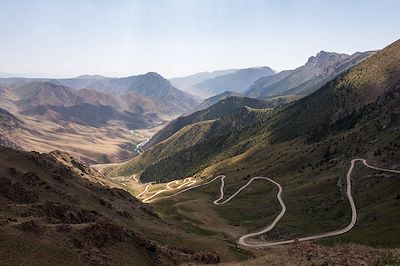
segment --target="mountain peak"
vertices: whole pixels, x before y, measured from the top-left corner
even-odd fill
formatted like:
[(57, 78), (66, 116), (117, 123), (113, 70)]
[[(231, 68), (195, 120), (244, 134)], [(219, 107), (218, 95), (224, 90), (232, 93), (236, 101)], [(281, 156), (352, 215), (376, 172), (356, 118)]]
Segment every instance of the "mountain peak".
[(335, 58), (338, 58), (344, 56), (349, 56), (346, 54), (341, 54), (333, 52), (329, 52), (322, 50), (315, 55), (316, 56), (311, 56), (308, 60), (306, 64), (322, 65)]
[(317, 53), (317, 58), (319, 56), (323, 56), (329, 54), (336, 54), (334, 53), (329, 52), (322, 50), (321, 51)]
[(148, 72), (142, 76), (148, 77), (152, 77), (160, 79), (166, 79), (158, 73), (156, 72)]

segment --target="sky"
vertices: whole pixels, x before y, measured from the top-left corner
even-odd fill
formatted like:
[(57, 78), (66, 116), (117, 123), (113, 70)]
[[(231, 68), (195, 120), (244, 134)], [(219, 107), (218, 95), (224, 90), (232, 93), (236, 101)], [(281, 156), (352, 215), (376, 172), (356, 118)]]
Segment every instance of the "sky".
[(276, 70), (292, 69), (304, 64), (308, 58), (321, 50), (345, 53), (380, 49), (400, 38), (399, 0), (189, 0), (0, 0), (0, 72), (36, 77), (70, 77), (85, 74), (97, 74), (114, 77), (135, 75), (155, 71), (168, 78), (187, 75), (198, 72), (234, 68), (243, 68), (255, 66), (268, 66)]

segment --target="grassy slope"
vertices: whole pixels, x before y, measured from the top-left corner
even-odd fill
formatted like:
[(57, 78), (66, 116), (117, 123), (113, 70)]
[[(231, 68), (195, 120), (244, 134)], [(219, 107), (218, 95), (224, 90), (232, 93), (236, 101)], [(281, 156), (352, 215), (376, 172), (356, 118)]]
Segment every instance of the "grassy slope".
[(232, 96), (223, 99), (215, 104), (207, 108), (185, 116), (182, 116), (171, 122), (151, 139), (145, 147), (150, 147), (159, 143), (163, 141), (177, 132), (181, 129), (188, 125), (202, 121), (213, 120), (225, 117), (230, 115), (236, 111), (246, 106), (253, 108), (269, 108), (283, 105), (284, 104), (293, 100), (293, 97), (277, 97), (272, 99), (266, 100), (262, 100), (244, 97)]
[[(217, 120), (211, 125), (210, 129), (201, 141), (185, 149), (179, 151), (152, 164), (141, 173), (141, 181), (166, 181), (180, 178), (192, 175), (211, 164), (215, 163), (222, 160), (239, 154), (257, 143), (255, 139), (248, 137), (255, 131), (254, 123), (258, 123), (259, 117), (268, 117), (272, 111), (261, 110), (257, 110), (244, 107), (231, 115), (222, 119)], [(250, 131), (244, 131), (245, 128), (250, 129)]]

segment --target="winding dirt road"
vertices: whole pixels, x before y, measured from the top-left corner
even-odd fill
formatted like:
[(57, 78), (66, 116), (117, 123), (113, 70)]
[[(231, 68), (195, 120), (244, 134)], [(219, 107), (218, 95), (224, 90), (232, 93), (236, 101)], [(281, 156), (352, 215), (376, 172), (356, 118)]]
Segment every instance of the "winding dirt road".
[[(183, 190), (179, 192), (169, 196), (154, 198), (158, 195), (162, 193), (180, 189), (185, 186), (189, 187), (191, 189), (196, 187), (191, 187), (196, 181), (191, 177), (188, 178), (184, 179), (183, 183), (181, 184), (177, 187), (176, 188), (172, 187), (172, 184), (179, 184), (179, 180), (171, 181), (165, 185), (165, 189), (162, 189), (156, 192), (150, 196), (142, 200), (142, 202), (147, 203), (160, 199), (165, 198), (171, 197), (181, 193), (188, 190), (188, 189)], [(148, 189), (151, 184), (149, 184), (143, 192), (136, 196), (136, 197), (140, 197), (146, 193)]]
[[(353, 170), (356, 162), (359, 161), (363, 163), (368, 168), (376, 170), (400, 174), (400, 171), (376, 167), (368, 164), (365, 159), (359, 158), (351, 160), (351, 164), (346, 175), (346, 193), (351, 209), (351, 222), (345, 227), (337, 230), (315, 235), (287, 240), (281, 241), (271, 242), (253, 239), (249, 241), (248, 239), (264, 234), (273, 229), (286, 212), (286, 206), (281, 196), (283, 190), (280, 184), (273, 180), (267, 177), (253, 177), (244, 185), (238, 189), (235, 193), (225, 200), (223, 202), (224, 195), (225, 175), (220, 175), (209, 181), (198, 185), (193, 185), (197, 181), (190, 179), (186, 181), (175, 189), (179, 189), (186, 185), (186, 188), (176, 193), (166, 196), (156, 198), (156, 196), (164, 192), (174, 190), (171, 186), (174, 181), (169, 182), (166, 186), (166, 189), (160, 190), (156, 192), (152, 195), (144, 199), (143, 202), (148, 203), (158, 200), (173, 197), (187, 191), (210, 184), (216, 180), (221, 178), (220, 197), (212, 202), (216, 205), (221, 205), (227, 203), (235, 197), (255, 180), (265, 180), (272, 183), (278, 187), (277, 198), (281, 206), (281, 210), (272, 223), (266, 226), (266, 227), (259, 231), (241, 236), (237, 242), (240, 245), (250, 247), (268, 247), (292, 243), (296, 241), (300, 242), (305, 241), (321, 239), (341, 235), (351, 230), (354, 226), (357, 220), (357, 212), (355, 203), (352, 195), (351, 176)], [(139, 195), (141, 196), (146, 192), (149, 186)]]

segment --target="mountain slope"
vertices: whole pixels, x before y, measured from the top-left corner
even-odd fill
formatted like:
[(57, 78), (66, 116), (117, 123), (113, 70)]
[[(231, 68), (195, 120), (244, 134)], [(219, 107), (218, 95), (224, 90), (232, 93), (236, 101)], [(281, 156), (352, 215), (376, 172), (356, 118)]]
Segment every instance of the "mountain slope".
[(172, 121), (165, 127), (156, 134), (144, 147), (147, 148), (160, 142), (161, 142), (180, 130), (181, 129), (186, 126), (194, 123), (209, 120), (213, 120), (221, 118), (229, 115), (237, 110), (242, 108), (245, 106), (258, 109), (262, 108), (273, 107), (279, 102), (277, 101), (265, 101), (252, 98), (242, 97), (237, 97), (234, 96), (223, 99), (215, 104), (206, 109), (201, 110), (186, 116), (182, 116)]
[(356, 53), (352, 55), (324, 52), (326, 51), (321, 51), (315, 56), (310, 57), (305, 65), (293, 70), (283, 71), (274, 76), (261, 78), (252, 84), (248, 90), (243, 95), (250, 97), (265, 98), (280, 95), (307, 95), (318, 89), (327, 82), (350, 67), (360, 62), (372, 54), (374, 52)]
[[(0, 207), (0, 230), (1, 234), (0, 245), (2, 252), (1, 264), (60, 265), (86, 265), (90, 264), (97, 265), (111, 264), (116, 265), (172, 265), (187, 262), (197, 262), (201, 263), (218, 262), (218, 257), (210, 253), (196, 253), (178, 243), (174, 246), (170, 241), (171, 247), (161, 243), (172, 239), (164, 232), (173, 233), (178, 242), (187, 242), (183, 237), (186, 233), (162, 221), (149, 206), (145, 206), (128, 193), (100, 176), (90, 181), (92, 171), (63, 153), (44, 154), (21, 152), (6, 148), (0, 146)], [(115, 188), (110, 188), (108, 184)], [(130, 254), (125, 256), (120, 254)]]
[(242, 92), (246, 90), (252, 84), (257, 80), (263, 77), (271, 76), (275, 74), (275, 71), (268, 67), (262, 67), (258, 68), (253, 68), (241, 69), (231, 73), (216, 77), (211, 79), (205, 80), (195, 86), (204, 94), (207, 94), (211, 96), (227, 91)]

